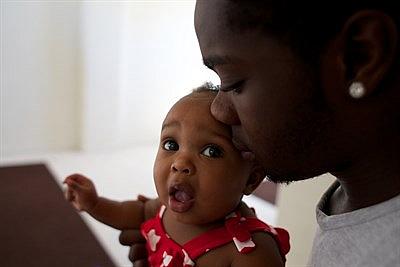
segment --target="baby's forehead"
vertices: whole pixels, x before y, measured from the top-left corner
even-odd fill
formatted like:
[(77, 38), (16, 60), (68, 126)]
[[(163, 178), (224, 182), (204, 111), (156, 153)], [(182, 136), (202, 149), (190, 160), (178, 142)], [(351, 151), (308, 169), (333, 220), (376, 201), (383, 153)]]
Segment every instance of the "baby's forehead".
[(176, 108), (177, 107), (186, 106), (194, 108), (197, 108), (204, 109), (205, 112), (209, 112), (211, 116), (211, 104), (215, 96), (215, 95), (212, 94), (207, 92), (194, 92), (183, 97), (175, 103), (171, 109), (171, 110)]
[(182, 99), (187, 99), (185, 98), (196, 100), (210, 100), (212, 101), (215, 97), (217, 95), (215, 91), (207, 90), (203, 90), (205, 91), (195, 91), (183, 97)]
[(196, 125), (199, 127), (207, 128), (215, 130), (217, 132), (221, 131), (224, 133), (230, 132), (230, 127), (227, 125), (215, 119), (211, 113), (211, 104), (213, 100), (215, 95), (205, 92), (206, 93), (200, 92), (202, 93), (193, 93), (186, 96), (182, 98), (177, 102), (173, 106), (165, 117), (163, 125), (165, 124), (169, 124), (172, 122), (178, 122), (178, 124), (182, 124), (184, 122), (189, 122), (189, 125)]

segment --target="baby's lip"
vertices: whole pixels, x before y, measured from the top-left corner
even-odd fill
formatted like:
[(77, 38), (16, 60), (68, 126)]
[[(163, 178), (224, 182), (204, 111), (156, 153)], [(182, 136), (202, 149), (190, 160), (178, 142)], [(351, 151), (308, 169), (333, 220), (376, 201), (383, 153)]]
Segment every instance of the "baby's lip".
[(174, 184), (169, 187), (169, 192), (168, 192), (170, 196), (172, 196), (176, 194), (178, 192), (182, 192), (186, 194), (188, 198), (188, 199), (192, 199), (194, 195), (194, 193), (191, 187), (187, 185), (179, 183), (180, 184)]
[(194, 203), (194, 192), (192, 188), (188, 185), (182, 184), (175, 184), (171, 186), (170, 186), (168, 191), (169, 195), (169, 205), (172, 210), (176, 212), (182, 213), (187, 211), (191, 208)]

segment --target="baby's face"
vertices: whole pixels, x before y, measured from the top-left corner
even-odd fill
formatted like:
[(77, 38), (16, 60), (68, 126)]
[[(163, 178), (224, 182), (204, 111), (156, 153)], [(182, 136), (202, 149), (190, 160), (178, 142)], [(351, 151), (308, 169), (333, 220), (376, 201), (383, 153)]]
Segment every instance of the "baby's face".
[(195, 224), (203, 224), (222, 218), (234, 209), (239, 204), (251, 172), (252, 164), (248, 161), (243, 160), (239, 151), (232, 145), (230, 128), (213, 118), (210, 112), (210, 106), (213, 99), (212, 92), (202, 92), (191, 95), (180, 100), (172, 107), (163, 123), (159, 147), (154, 167), (154, 178), (158, 194), (162, 203), (166, 205), (175, 217), (181, 222)]

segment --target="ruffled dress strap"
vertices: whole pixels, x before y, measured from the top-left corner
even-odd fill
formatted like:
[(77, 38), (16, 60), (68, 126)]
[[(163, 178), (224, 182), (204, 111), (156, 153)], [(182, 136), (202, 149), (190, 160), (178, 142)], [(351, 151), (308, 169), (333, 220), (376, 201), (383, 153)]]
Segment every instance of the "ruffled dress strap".
[(190, 257), (190, 258), (194, 260), (209, 251), (233, 241), (238, 251), (243, 254), (248, 253), (254, 250), (256, 246), (252, 239), (252, 233), (257, 232), (265, 232), (269, 234), (274, 238), (278, 245), (283, 260), (290, 249), (289, 239), (289, 235), (287, 231), (281, 228), (273, 227), (263, 222), (255, 217), (242, 217), (238, 211), (227, 216), (223, 227), (211, 230), (187, 242), (183, 247)]

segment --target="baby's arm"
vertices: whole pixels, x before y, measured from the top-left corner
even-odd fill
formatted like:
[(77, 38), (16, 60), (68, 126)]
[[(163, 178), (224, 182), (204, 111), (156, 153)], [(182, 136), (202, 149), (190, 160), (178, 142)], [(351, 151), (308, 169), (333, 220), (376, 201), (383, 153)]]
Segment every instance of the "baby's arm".
[(141, 224), (145, 219), (144, 207), (144, 203), (140, 201), (128, 201), (120, 202), (111, 200), (98, 196), (94, 185), (91, 180), (84, 176), (79, 174), (74, 174), (67, 177), (64, 182), (68, 187), (66, 193), (67, 200), (71, 202), (76, 209), (80, 211), (86, 211), (97, 220), (114, 228), (118, 229), (139, 228)]

